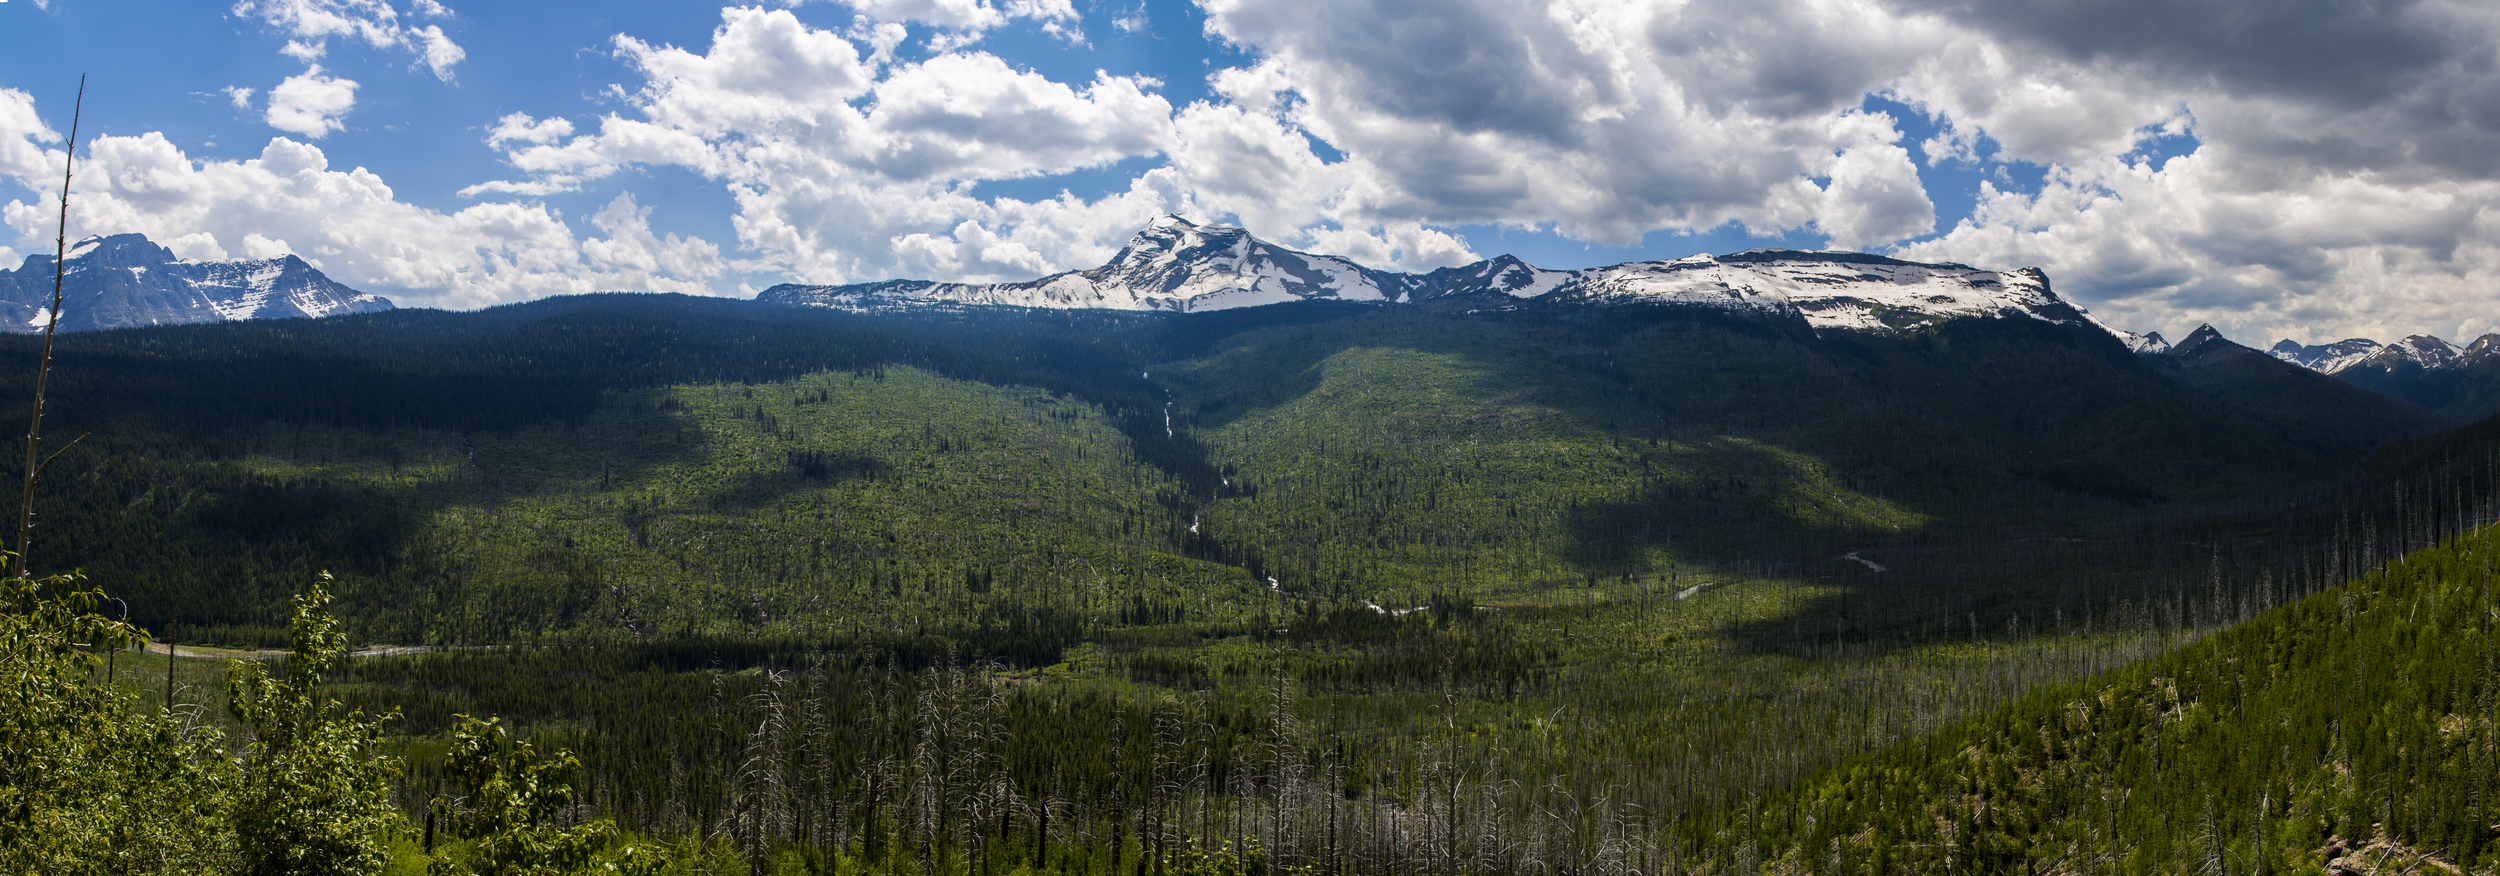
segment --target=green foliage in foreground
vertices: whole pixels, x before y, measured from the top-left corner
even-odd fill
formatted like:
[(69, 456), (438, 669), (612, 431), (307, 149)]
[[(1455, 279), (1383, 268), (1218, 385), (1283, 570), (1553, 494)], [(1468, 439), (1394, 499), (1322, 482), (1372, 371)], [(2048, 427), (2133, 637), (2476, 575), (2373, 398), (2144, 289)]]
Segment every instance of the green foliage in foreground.
[(294, 599), (293, 646), (282, 678), (272, 678), (264, 664), (240, 662), (230, 671), (228, 709), (252, 731), (241, 762), (243, 781), (233, 796), (235, 837), (241, 871), (254, 874), (372, 872), (382, 865), (385, 852), (377, 841), (397, 820), (389, 802), (389, 781), (398, 766), (372, 753), (381, 728), (360, 714), (338, 715), (338, 705), (318, 691), (324, 671), (346, 651), (346, 639), (326, 611), (329, 580), (326, 574), (312, 589)]
[(465, 717), (454, 733), (446, 759), (447, 772), (472, 791), (462, 800), (435, 799), (430, 814), (451, 823), (450, 835), (473, 843), (434, 862), (432, 872), (438, 876), (527, 876), (573, 872), (588, 868), (617, 838), (614, 824), (604, 818), (569, 829), (555, 828), (555, 819), (571, 800), (570, 778), (579, 763), (567, 752), (542, 759), (529, 743), (512, 741), (507, 729), (495, 720), (479, 721)]
[[(1402, 617), (1363, 612), (1305, 619), (1275, 644), (1325, 660), (1338, 642), (1385, 654), (1456, 646), (1440, 664), (1400, 671), (1405, 683), (1358, 682), (1334, 672), (1248, 679), (1253, 688), (1166, 695), (1144, 683), (1199, 664), (1210, 681), (1277, 652), (1245, 641), (1141, 650), (1111, 664), (1139, 682), (1135, 698), (1099, 696), (1116, 678), (1064, 687), (1028, 675), (972, 670), (712, 674), (707, 729), (656, 721), (658, 701), (548, 737), (667, 750), (641, 767), (712, 775), (710, 801), (691, 783), (592, 782), (587, 810), (568, 789), (571, 757), (504, 739), (499, 726), (459, 719), (430, 808), (447, 829), (438, 844), (409, 821), (374, 815), (389, 782), (369, 725), (310, 691), (339, 642), (319, 589), (297, 601), (297, 648), (284, 672), (239, 669), (230, 706), (253, 732), (241, 758), (214, 744), (178, 753), (143, 738), (106, 757), (111, 726), (152, 727), (74, 644), (114, 630), (90, 611), (100, 595), (25, 590), (10, 621), (12, 712), (60, 717), (49, 744), (87, 759), (9, 778), (5, 800), (34, 800), (53, 831), (9, 820), (11, 864), (42, 872), (863, 873), (1257, 874), (1307, 866), (1326, 872), (1596, 872), (1702, 870), (1796, 872), (2317, 872), (2329, 858), (2374, 855), (2489, 869), (2496, 858), (2493, 705), (2500, 692), (2493, 637), (2500, 615), (2500, 532), (2488, 528), (2087, 686), (2057, 688), (1769, 795), (1674, 811), (1642, 804), (1628, 777), (1691, 781), (1684, 767), (1634, 759), (1586, 734), (1672, 707), (1550, 701), (1553, 682), (1532, 681), (1519, 701), (1448, 633), (1496, 644), (1529, 610), (1478, 619), (1456, 601)], [(186, 837), (110, 831), (145, 792), (199, 808)], [(650, 818), (674, 808), (690, 816), (656, 843), (588, 820), (606, 810)], [(1582, 657), (1621, 653), (1650, 611), (1621, 605)], [(112, 758), (188, 764), (196, 779), (115, 770)], [(1423, 726), (1343, 719), (1380, 698)], [(247, 812), (279, 785), (309, 797), (305, 805)], [(1780, 723), (1828, 733), (1829, 722), (1783, 707)], [(1555, 611), (1562, 640), (1599, 616)], [(1730, 693), (1761, 693), (1760, 679), (1730, 678)], [(81, 769), (104, 780), (63, 788)]]
[[(278, 678), (257, 662), (232, 666), (228, 707), (251, 731), (239, 754), (217, 732), (196, 723), (197, 710), (139, 710), (135, 691), (96, 677), (97, 652), (144, 644), (145, 632), (95, 612), (108, 597), (68, 576), (0, 581), (0, 873), (315, 876), (403, 871), (426, 863), (407, 847), (411, 826), (389, 803), (399, 764), (376, 751), (379, 724), (348, 713), (319, 691), (321, 676), (346, 643), (327, 612), (326, 580), (295, 599), (294, 649)], [(553, 824), (569, 755), (540, 763), (526, 745), (507, 746), (500, 727), (472, 722), (456, 733), (452, 765), (473, 795), (441, 804), (467, 844), (448, 849), (433, 873), (549, 876), (580, 872), (727, 872), (707, 865), (720, 859), (702, 846), (619, 842), (604, 822), (568, 829)]]
[(1999, 872), (2138, 873), (2319, 873), (2335, 858), (2356, 872), (2492, 872), (2500, 867), (2500, 526), (2490, 526), (2409, 556), (2349, 584), (2309, 597), (2180, 650), (2084, 684), (2044, 689), (1994, 714), (1858, 761), (1743, 811), (1687, 826), (1690, 849), (1741, 870), (1758, 849), (1772, 873)]
[(213, 872), (230, 869), (237, 849), (230, 799), (240, 783), (240, 770), (223, 752), (215, 732), (199, 730), (172, 712), (141, 715), (130, 707), (132, 692), (93, 682), (96, 659), (90, 649), (127, 647), (146, 640), (143, 631), (95, 613), (105, 595), (72, 577), (0, 580), (0, 753), (0, 872), (65, 874)]

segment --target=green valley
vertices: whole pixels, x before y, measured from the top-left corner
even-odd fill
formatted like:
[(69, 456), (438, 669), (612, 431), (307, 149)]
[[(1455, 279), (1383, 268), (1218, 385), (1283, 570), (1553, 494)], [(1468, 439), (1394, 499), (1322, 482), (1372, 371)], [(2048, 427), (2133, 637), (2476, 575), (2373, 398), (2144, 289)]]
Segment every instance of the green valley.
[[(502, 855), (475, 797), (488, 775), (571, 753), (570, 797), (512, 831), (580, 829), (578, 860), (652, 872), (1166, 873), (2063, 872), (2304, 872), (2329, 844), (2491, 867), (2475, 715), (2494, 695), (2480, 549), (2500, 499), (2492, 434), (2319, 377), (2226, 359), (2150, 361), (2088, 326), (1985, 317), (1872, 334), (1677, 308), (1383, 308), (1328, 302), (1179, 315), (957, 308), (857, 312), (656, 296), (579, 296), (463, 314), (413, 312), (64, 335), (52, 431), (93, 436), (48, 477), (38, 509), (37, 569), (81, 569), (161, 642), (283, 650), (312, 622), (294, 595), (328, 571), (340, 630), (364, 653), (324, 665), (320, 694), (385, 721), (370, 744), (392, 755), (390, 867)], [(255, 726), (224, 710), (212, 661), (120, 653), (81, 676), (139, 715), (172, 702), (241, 739)], [(16, 374), (27, 345), (0, 338), (0, 374)], [(2373, 669), (2364, 654), (2398, 655), (2418, 676)], [(2345, 689), (2374, 712), (2333, 711)]]

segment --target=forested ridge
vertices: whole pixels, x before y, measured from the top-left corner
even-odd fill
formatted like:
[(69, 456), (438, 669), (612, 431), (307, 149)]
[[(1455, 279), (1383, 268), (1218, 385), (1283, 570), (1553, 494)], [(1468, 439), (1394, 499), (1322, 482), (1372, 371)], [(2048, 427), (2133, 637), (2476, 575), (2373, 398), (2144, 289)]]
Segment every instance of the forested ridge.
[[(374, 814), (340, 870), (751, 872), (1073, 873), (1844, 872), (2315, 872), (2352, 853), (2490, 870), (2493, 839), (2472, 708), (2493, 698), (2482, 579), (2500, 479), (2493, 422), (2448, 432), (2419, 410), (2292, 381), (2245, 405), (2092, 332), (2027, 320), (1966, 320), (1889, 336), (1662, 310), (1399, 311), (1321, 303), (1185, 316), (977, 310), (868, 314), (653, 296), (588, 296), (461, 314), (415, 312), (64, 336), (50, 432), (94, 435), (47, 477), (33, 554), (38, 569), (78, 567), (160, 640), (295, 650), (281, 667), (317, 666), (297, 725), (333, 728), (339, 756), (392, 776), (335, 787)], [(205, 782), (189, 843), (234, 851), (251, 760), (228, 777), (217, 752), (269, 734), (212, 662), (98, 649), (111, 639), (67, 634), (44, 690), (68, 709), (125, 713), (143, 760)], [(2365, 720), (2318, 693), (2341, 690), (2406, 711), (2369, 724), (2376, 743), (2316, 730)], [(67, 618), (105, 603), (61, 582), (16, 597)], [(305, 644), (333, 625), (356, 643), (423, 647), (344, 659)], [(328, 571), (336, 601), (289, 599)], [(229, 855), (189, 869), (270, 871)], [(2145, 788), (2115, 801), (2077, 789)]]
[(2485, 526), (2167, 654), (2079, 684), (2048, 686), (1986, 716), (1852, 762), (1756, 805), (1687, 827), (1687, 841), (1747, 868), (1758, 855), (1769, 872), (2320, 872), (2491, 872), (2500, 858), (2500, 650), (2491, 642), (2500, 607), (2500, 528)]

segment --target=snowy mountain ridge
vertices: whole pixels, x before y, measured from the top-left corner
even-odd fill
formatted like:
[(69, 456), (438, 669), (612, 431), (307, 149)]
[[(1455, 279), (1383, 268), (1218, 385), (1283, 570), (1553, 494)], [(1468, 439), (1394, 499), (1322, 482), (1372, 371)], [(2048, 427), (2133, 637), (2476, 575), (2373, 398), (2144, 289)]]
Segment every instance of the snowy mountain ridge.
[(2172, 347), (2157, 330), (2145, 333), (2123, 332), (2117, 333), (2120, 339), (2131, 351), (2140, 355), (2157, 355), (2171, 353)]
[(946, 304), (1196, 312), (1318, 299), (1386, 303), (1481, 300), (1494, 308), (1526, 301), (1695, 306), (1766, 315), (1796, 315), (1815, 329), (1889, 330), (1965, 316), (2022, 316), (2067, 324), (2100, 325), (2053, 293), (2045, 273), (2035, 268), (1998, 272), (1951, 264), (1926, 264), (1861, 253), (1759, 250), (1575, 270), (1542, 270), (1508, 255), (1420, 274), (1374, 270), (1340, 257), (1299, 252), (1258, 240), (1239, 227), (1195, 224), (1175, 215), (1150, 222), (1105, 266), (1016, 283), (967, 284), (904, 280), (838, 285), (780, 284), (763, 291), (760, 301), (860, 309)]
[[(336, 283), (295, 255), (255, 260), (184, 260), (138, 233), (85, 238), (73, 248), (63, 268), (62, 331), (301, 317), (315, 317), (393, 309), (390, 300)], [(49, 253), (29, 256), (17, 271), (0, 270), (0, 331), (24, 333), (42, 331), (49, 316), (55, 260)]]
[(2353, 338), (2322, 345), (2302, 345), (2287, 338), (2266, 351), (2277, 358), (2324, 374), (2333, 375), (2364, 366), (2387, 369), (2410, 365), (2425, 370), (2443, 370), (2467, 367), (2500, 357), (2500, 334), (2487, 334), (2463, 347), (2437, 337), (2428, 335), (2411, 335), (2393, 343), (2383, 344), (2367, 338)]

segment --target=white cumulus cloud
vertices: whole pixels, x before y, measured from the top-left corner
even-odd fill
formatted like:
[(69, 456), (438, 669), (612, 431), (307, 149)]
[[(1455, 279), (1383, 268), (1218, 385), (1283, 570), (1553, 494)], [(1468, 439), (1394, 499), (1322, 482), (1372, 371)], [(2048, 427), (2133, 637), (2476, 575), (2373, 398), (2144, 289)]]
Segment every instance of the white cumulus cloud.
[(2159, 165), (2109, 160), (2056, 172), (2037, 194), (1985, 189), (1976, 215), (1939, 238), (1902, 248), (1902, 256), (1987, 264), (2024, 264), (2045, 266), (2063, 289), (2082, 289), (2097, 316), (2116, 325), (2164, 331), (2174, 337), (2201, 322), (2212, 322), (2236, 338), (2261, 345), (2286, 337), (2315, 343), (2356, 336), (2390, 339), (2420, 332), (2467, 339), (2500, 329), (2500, 306), (2490, 290), (2500, 286), (2500, 181), (2401, 180), (2337, 174), (2252, 179), (2234, 168), (2234, 149), (2211, 145)]
[(942, 51), (958, 48), (978, 40), (984, 32), (1004, 25), (1017, 18), (1038, 21), (1045, 33), (1072, 39), (1082, 36), (1072, 28), (1080, 18), (1070, 0), (900, 0), (842, 0), (866, 20), (891, 23), (919, 23), (945, 29), (931, 38), (931, 48)]
[[(1986, 189), (1975, 215), (1940, 237), (1901, 248), (1902, 255), (1999, 265), (2038, 264), (2107, 322), (2174, 334), (2206, 321), (2259, 346), (2284, 337), (2311, 342), (2431, 333), (2461, 340), (2500, 328), (2500, 221), (2500, 64), (2500, 9), (2435, 2), (2395, 2), (2381, 8), (2297, 0), (2146, 9), (2146, 15), (2078, 19), (2067, 9), (2020, 2), (1982, 9), (1945, 6), (1977, 27), (1984, 51), (1927, 61), (1898, 85), (1950, 119), (1967, 143), (1981, 134), (2050, 169), (2039, 192)], [(2195, 138), (2194, 151), (2160, 162), (2136, 152), (2146, 140), (2163, 136)], [(2053, 83), (2020, 73), (2043, 64), (2076, 71)]]
[[(1293, 230), (1409, 223), (1550, 227), (1575, 238), (1622, 245), (1653, 231), (1698, 231), (1733, 222), (1757, 233), (1802, 230), (1826, 234), (1833, 245), (1998, 267), (2047, 266), (2062, 290), (2121, 326), (2181, 330), (2205, 319), (2249, 339), (2485, 331), (2496, 313), (2492, 184), (2500, 178), (2500, 8), (2442, 0), (2129, 3), (2122, 12), (2052, 0), (1696, 0), (1675, 4), (1609, 0), (1204, 0), (1209, 30), (1257, 59), (1214, 78), (1221, 100), (1182, 109), (1171, 163), (1200, 207), (1239, 214), (1258, 232), (1290, 239)], [(2039, 192), (1989, 188), (1977, 214), (1930, 240), (1937, 217), (1899, 119), (1862, 109), (1870, 95), (1905, 103), (1942, 128), (1918, 145), (1931, 168), (2014, 161), (2045, 173)], [(2155, 165), (2143, 149), (2192, 140), (2191, 155)], [(1309, 138), (1344, 156), (1326, 162)]]
[(511, 113), (501, 118), (490, 132), (486, 143), (492, 147), (515, 141), (533, 144), (544, 144), (570, 136), (575, 129), (570, 121), (561, 118), (535, 119), (525, 113)]
[[(465, 50), (449, 39), (437, 24), (414, 28), (402, 22), (398, 11), (387, 0), (241, 0), (230, 8), (233, 15), (259, 20), (290, 38), (282, 52), (310, 64), (324, 55), (327, 41), (333, 37), (358, 40), (375, 48), (408, 50), (438, 78), (449, 82), (455, 66), (465, 58)], [(411, 8), (421, 17), (448, 17), (452, 12), (434, 0), (418, 0)]]
[(878, 64), (845, 34), (809, 27), (785, 10), (730, 8), (703, 53), (619, 36), (616, 52), (647, 79), (627, 96), (632, 112), (604, 115), (595, 130), (567, 137), (523, 138), (545, 123), (509, 118), (508, 159), (525, 177), (472, 185), (466, 195), (565, 191), (635, 165), (680, 165), (723, 182), (739, 207), (734, 223), (741, 243), (757, 254), (751, 266), (823, 283), (906, 274), (983, 278), (1020, 278), (1104, 259), (1146, 220), (1187, 203), (1167, 172), (1142, 176), (1125, 192), (1090, 201), (1067, 196), (1033, 202), (980, 196), (979, 182), (1056, 174), (1164, 152), (1174, 143), (1171, 106), (1147, 80), (1103, 74), (1082, 85), (1059, 82), (981, 52), (945, 52), (918, 62)]
[(64, 138), (41, 119), (31, 95), (17, 89), (0, 88), (0, 174), (23, 180), (41, 176), (59, 154), (42, 149), (42, 144), (58, 143)]
[[(279, 52), (306, 64), (306, 71), (268, 90), (269, 105), (263, 120), (278, 130), (318, 139), (343, 127), (342, 119), (353, 107), (357, 81), (325, 75), (321, 63), (332, 37), (360, 41), (375, 48), (406, 50), (438, 79), (450, 83), (455, 66), (465, 59), (465, 50), (448, 37), (439, 25), (410, 26), (387, 0), (239, 0), (229, 10), (235, 16), (256, 19), (288, 38)], [(448, 17), (452, 12), (433, 0), (418, 0), (411, 10), (419, 17)], [(254, 89), (229, 86), (224, 91), (238, 108), (248, 108)]]
[[(287, 79), (271, 90), (263, 120), (273, 128), (317, 139), (344, 128), (341, 118), (353, 109), (358, 83), (348, 79), (326, 76), (317, 64), (302, 74)], [(240, 105), (248, 99), (238, 99)]]

